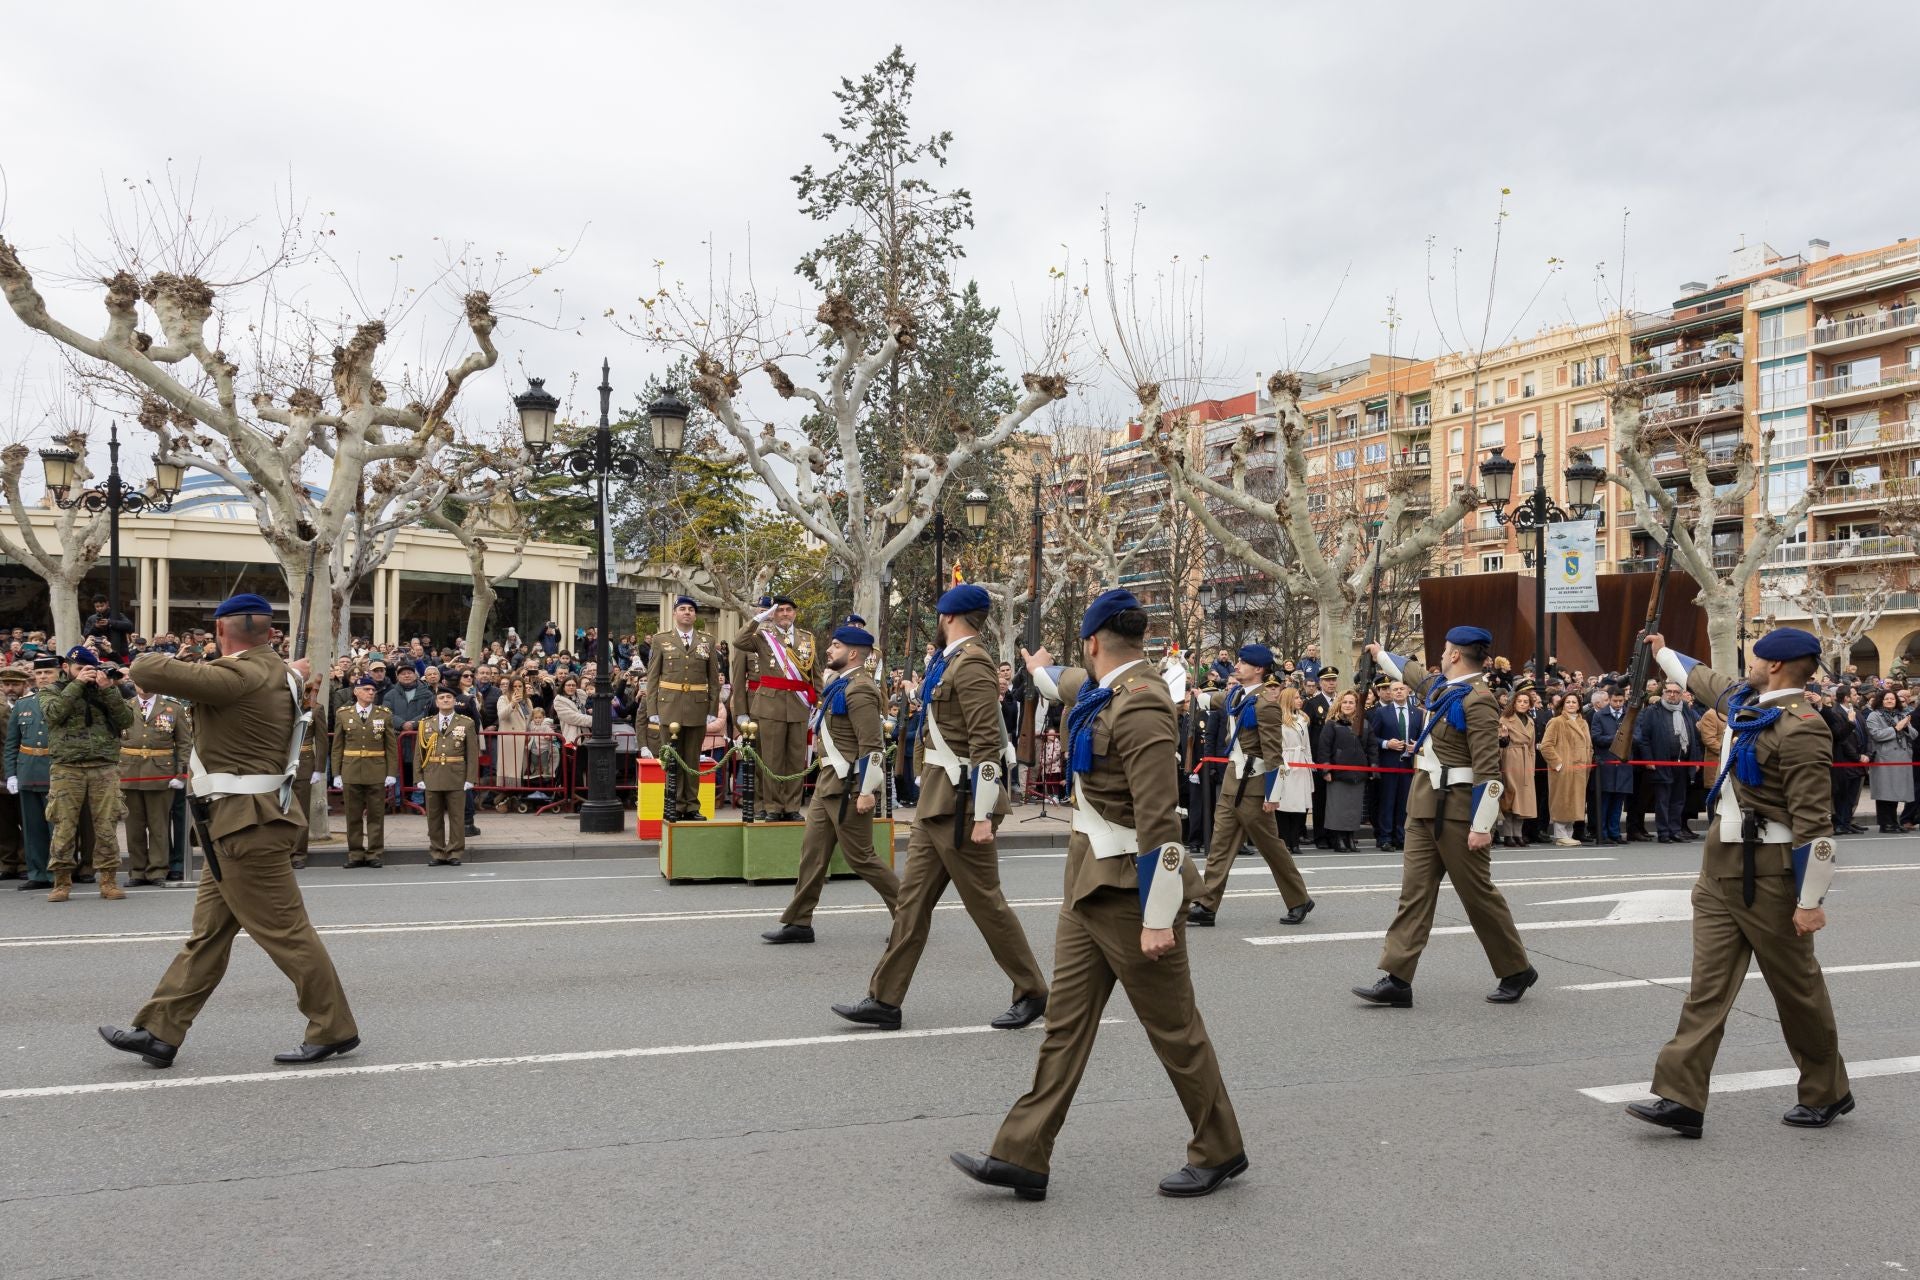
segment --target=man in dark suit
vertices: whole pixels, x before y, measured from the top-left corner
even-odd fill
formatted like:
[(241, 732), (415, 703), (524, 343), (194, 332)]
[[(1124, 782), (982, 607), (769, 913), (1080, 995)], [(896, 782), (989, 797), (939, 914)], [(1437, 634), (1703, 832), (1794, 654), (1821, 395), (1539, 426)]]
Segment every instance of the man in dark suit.
[[(1314, 764), (1327, 764), (1322, 745), (1322, 729), (1330, 713), (1333, 700), (1339, 689), (1339, 673), (1337, 668), (1325, 667), (1318, 674), (1317, 691), (1305, 699), (1302, 708), (1308, 718)], [(1335, 847), (1331, 834), (1325, 830), (1328, 773), (1318, 768), (1314, 771), (1312, 807), (1315, 848), (1333, 851)]]
[(1853, 685), (1843, 682), (1836, 686), (1830, 699), (1819, 699), (1809, 691), (1809, 704), (1817, 705), (1833, 739), (1833, 768), (1831, 786), (1835, 815), (1835, 832), (1846, 834), (1862, 834), (1866, 829), (1854, 823), (1866, 769), (1842, 766), (1867, 760), (1866, 740), (1856, 716), (1857, 702)]
[(1594, 771), (1599, 802), (1598, 843), (1602, 845), (1625, 845), (1621, 824), (1625, 806), (1632, 794), (1633, 785), (1632, 768), (1621, 761), (1632, 749), (1630, 741), (1619, 743), (1620, 753), (1615, 753), (1615, 739), (1623, 719), (1624, 695), (1615, 685), (1607, 690), (1606, 702), (1595, 700), (1592, 706), (1590, 733), (1596, 767)]
[(1699, 711), (1687, 704), (1679, 681), (1665, 681), (1660, 699), (1646, 706), (1638, 717), (1631, 742), (1635, 759), (1675, 763), (1673, 767), (1651, 767), (1651, 799), (1659, 843), (1685, 843), (1686, 802), (1690, 778), (1697, 770), (1689, 763), (1702, 760), (1702, 747), (1697, 730)]
[(1368, 712), (1367, 723), (1375, 767), (1403, 772), (1381, 772), (1376, 785), (1375, 829), (1378, 835), (1377, 847), (1383, 851), (1396, 851), (1404, 846), (1406, 813), (1414, 750), (1424, 728), (1427, 712), (1409, 701), (1407, 685), (1395, 680), (1384, 686), (1384, 701)]

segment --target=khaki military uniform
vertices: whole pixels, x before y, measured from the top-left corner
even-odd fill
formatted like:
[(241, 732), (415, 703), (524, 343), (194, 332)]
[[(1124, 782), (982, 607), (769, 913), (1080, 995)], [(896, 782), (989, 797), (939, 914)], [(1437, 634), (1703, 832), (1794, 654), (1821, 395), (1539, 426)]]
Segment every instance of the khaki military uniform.
[[(756, 671), (748, 680), (750, 717), (758, 724), (756, 747), (765, 765), (757, 780), (759, 808), (770, 813), (800, 813), (807, 756), (807, 731), (819, 685), (820, 647), (814, 634), (798, 626), (783, 634), (771, 624), (751, 620), (734, 641), (734, 651), (751, 655)], [(799, 676), (792, 677), (776, 653), (784, 653)]]
[[(1675, 1034), (1658, 1055), (1652, 1085), (1655, 1095), (1700, 1111), (1706, 1110), (1710, 1074), (1731, 1009), (1754, 959), (1776, 1005), (1781, 1033), (1800, 1072), (1798, 1102), (1813, 1107), (1830, 1107), (1850, 1091), (1829, 994), (1815, 953), (1814, 934), (1797, 935), (1792, 922), (1796, 899), (1791, 857), (1793, 847), (1832, 835), (1830, 784), (1833, 736), (1819, 715), (1796, 692), (1748, 706), (1755, 710), (1781, 708), (1779, 720), (1755, 734), (1755, 752), (1762, 776), (1759, 786), (1747, 786), (1729, 770), (1707, 832), (1701, 873), (1693, 888), (1693, 975)], [(1688, 673), (1686, 685), (1700, 705), (1718, 710), (1736, 725), (1748, 712), (1729, 714), (1729, 696), (1739, 683), (1700, 664)], [(1753, 901), (1746, 901), (1742, 816), (1752, 815), (1763, 823), (1753, 854)]]
[(349, 866), (384, 858), (384, 821), (386, 806), (386, 778), (400, 778), (398, 735), (390, 710), (375, 702), (363, 717), (357, 704), (338, 708), (331, 738), (331, 774), (342, 780)]
[[(1442, 879), (1449, 877), (1496, 977), (1505, 978), (1531, 967), (1508, 905), (1491, 877), (1491, 849), (1469, 849), (1473, 787), (1502, 779), (1498, 702), (1478, 672), (1466, 678), (1472, 687), (1464, 700), (1466, 732), (1454, 729), (1444, 716), (1433, 715), (1428, 743), (1447, 775), (1470, 770), (1473, 779), (1435, 789), (1429, 773), (1416, 767), (1409, 794), (1401, 894), (1378, 967), (1405, 982), (1412, 982), (1432, 927)], [(1438, 692), (1440, 676), (1434, 675), (1431, 690), (1427, 671), (1409, 662), (1396, 674), (1411, 687), (1425, 693)]]
[(479, 734), (471, 719), (456, 712), (449, 716), (444, 727), (437, 713), (418, 722), (415, 749), (416, 779), (423, 785), (430, 857), (436, 863), (460, 859), (465, 853), (465, 820), (464, 797), (466, 784), (478, 782)]
[[(308, 917), (290, 860), (306, 829), (306, 815), (295, 804), (283, 811), (277, 793), (216, 795), (211, 801), (208, 830), (221, 873), (199, 878), (190, 937), (132, 1024), (177, 1047), (226, 970), (233, 939), (243, 929), (295, 985), (298, 1007), (308, 1019), (305, 1043), (331, 1045), (356, 1037), (358, 1030), (331, 959)], [(289, 690), (287, 664), (264, 644), (211, 662), (187, 664), (161, 654), (140, 655), (131, 667), (140, 688), (188, 699), (194, 707), (197, 760), (208, 774), (283, 775), (298, 708)]]
[(1255, 724), (1240, 729), (1235, 738), (1216, 804), (1211, 844), (1207, 854), (1204, 887), (1195, 902), (1207, 912), (1217, 912), (1222, 902), (1229, 874), (1244, 842), (1251, 841), (1267, 864), (1288, 908), (1299, 906), (1310, 899), (1304, 880), (1279, 830), (1273, 813), (1264, 809), (1271, 772), (1289, 768), (1282, 756), (1283, 715), (1277, 686), (1263, 686), (1253, 691), (1235, 689), (1204, 694), (1203, 707), (1219, 699), (1236, 722), (1248, 697), (1255, 698)]
[(646, 672), (650, 721), (656, 721), (662, 744), (671, 745), (684, 763), (676, 782), (679, 813), (698, 814), (700, 810), (698, 765), (708, 718), (718, 713), (721, 676), (716, 643), (705, 633), (694, 629), (684, 640), (678, 630), (665, 630), (650, 637), (650, 656)]
[[(1185, 903), (1199, 888), (1199, 877), (1185, 857), (1175, 799), (1180, 793), (1177, 720), (1165, 681), (1143, 662), (1114, 673), (1112, 699), (1093, 722), (1093, 770), (1076, 776), (1076, 826), (1068, 847), (1064, 900), (1057, 926), (1052, 988), (1033, 1086), (1011, 1109), (992, 1144), (990, 1155), (1028, 1170), (1047, 1173), (1054, 1143), (1087, 1065), (1104, 1009), (1117, 980), (1171, 1080), (1193, 1128), (1187, 1162), (1198, 1168), (1219, 1168), (1244, 1155), (1244, 1144), (1209, 1035), (1196, 1006), (1186, 946)], [(1095, 821), (1131, 832), (1136, 851), (1160, 858), (1155, 875), (1178, 875), (1181, 891), (1168, 919), (1177, 939), (1174, 950), (1154, 961), (1140, 949), (1145, 922), (1134, 855), (1098, 857), (1086, 829), (1088, 809)], [(1080, 668), (1061, 672), (1055, 680), (1063, 702), (1071, 705), (1090, 676)]]
[(63, 875), (70, 877), (79, 859), (83, 817), (91, 819), (93, 868), (102, 878), (103, 895), (109, 889), (120, 865), (117, 830), (121, 809), (120, 782), (120, 735), (137, 717), (117, 686), (100, 687), (70, 679), (56, 686), (45, 699), (52, 766), (47, 805), (52, 834), (50, 866), (58, 886)]
[[(814, 794), (808, 810), (794, 897), (780, 919), (783, 924), (809, 925), (827, 877), (834, 848), (839, 847), (849, 867), (881, 896), (891, 913), (896, 910), (900, 883), (888, 863), (874, 854), (873, 812), (861, 813), (856, 805), (866, 778), (878, 778), (881, 789), (874, 792), (876, 809), (885, 783), (884, 739), (881, 724), (881, 693), (871, 678), (862, 669), (848, 676), (844, 714), (834, 714), (823, 700), (815, 733), (820, 750), (816, 765)], [(824, 744), (829, 740), (849, 771), (843, 779), (832, 766)]]
[[(321, 772), (325, 757), (324, 738), (324, 724), (320, 722), (320, 714), (316, 709), (314, 722), (310, 724), (302, 741), (293, 782), (299, 808), (311, 816), (315, 795), (314, 777)], [(309, 851), (312, 833), (310, 821), (292, 857), (295, 868), (304, 868)], [(318, 786), (318, 801), (324, 814), (328, 804), (327, 790), (324, 776)]]
[(996, 845), (973, 843), (972, 793), (959, 790), (945, 767), (927, 763), (929, 739), (936, 730), (956, 757), (975, 765), (991, 764), (1002, 770), (1003, 781), (989, 821), (996, 832), (1010, 807), (1004, 774), (1007, 739), (999, 704), (998, 665), (981, 637), (960, 640), (937, 687), (927, 696), (927, 721), (915, 745), (915, 767), (922, 783), (888, 949), (870, 979), (870, 996), (895, 1007), (903, 1001), (927, 941), (933, 909), (950, 882), (956, 886), (966, 910), (1014, 987), (1014, 1001), (1045, 996), (1048, 988), (1021, 925), (1001, 890)]
[(14, 702), (4, 728), (4, 776), (17, 780), (19, 809), (26, 875), (30, 882), (50, 882), (51, 833), (46, 804), (51, 771), (49, 732), (45, 717), (45, 691), (36, 690)]
[[(5, 772), (0, 770), (0, 873), (9, 878), (19, 877), (27, 871), (20, 799), (4, 789)], [(24, 695), (24, 685), (0, 684), (0, 743), (4, 743), (10, 724), (12, 709), (16, 694)]]
[(135, 701), (136, 720), (121, 736), (120, 777), (130, 878), (164, 881), (169, 873), (173, 827), (173, 779), (185, 775), (192, 744), (191, 723), (187, 708), (177, 700), (153, 693), (144, 711)]

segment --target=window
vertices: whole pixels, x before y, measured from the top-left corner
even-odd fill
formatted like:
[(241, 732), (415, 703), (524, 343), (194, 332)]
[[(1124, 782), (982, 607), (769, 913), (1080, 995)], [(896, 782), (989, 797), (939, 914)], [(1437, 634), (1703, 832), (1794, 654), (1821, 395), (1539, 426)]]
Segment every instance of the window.
[(1528, 398), (1536, 395), (1536, 375), (1531, 371), (1523, 375), (1521, 382), (1521, 398)]
[(1364, 487), (1364, 498), (1367, 503), (1371, 504), (1383, 501), (1386, 496), (1386, 487), (1384, 482), (1370, 482)]
[(1920, 346), (1910, 346), (1905, 349), (1907, 366), (1910, 370), (1920, 369)]
[(1475, 400), (1477, 406), (1483, 408), (1488, 407), (1489, 401), (1489, 389), (1485, 383), (1478, 383), (1475, 389)]
[(1431, 421), (1431, 404), (1427, 400), (1412, 406), (1411, 415), (1411, 424), (1415, 426), (1428, 426)]
[(1584, 386), (1587, 382), (1587, 365), (1581, 361), (1574, 361), (1570, 367), (1572, 386)]
[[(1456, 427), (1450, 429), (1448, 435), (1448, 450), (1450, 454), (1457, 455), (1463, 453), (1464, 441), (1464, 428)], [(1458, 412), (1458, 405), (1454, 411)]]
[(1794, 363), (1760, 368), (1760, 408), (1764, 410), (1790, 407), (1804, 403), (1806, 391), (1806, 368), (1803, 359)]
[(1605, 416), (1604, 405), (1598, 401), (1590, 401), (1573, 406), (1571, 430), (1575, 433), (1605, 429)]
[(1593, 358), (1591, 362), (1591, 373), (1592, 381), (1596, 383), (1603, 381), (1607, 377), (1608, 357), (1603, 354)]
[(1881, 380), (1880, 357), (1872, 356), (1834, 365), (1831, 372), (1830, 385), (1833, 390), (1840, 390), (1850, 387), (1870, 387)]
[(1448, 472), (1447, 492), (1449, 496), (1458, 491), (1463, 485), (1463, 476), (1461, 470), (1453, 469)]
[(1365, 444), (1363, 451), (1363, 460), (1367, 465), (1384, 464), (1387, 458), (1387, 446), (1385, 442)]
[(1327, 470), (1327, 457), (1323, 454), (1317, 454), (1306, 459), (1306, 473), (1309, 478), (1324, 476)]
[(1482, 530), (1497, 530), (1501, 528), (1499, 512), (1489, 507), (1482, 506), (1477, 512), (1478, 522), (1478, 528)]
[(1526, 493), (1530, 493), (1536, 488), (1536, 465), (1534, 459), (1527, 459), (1521, 462), (1518, 472), (1517, 489)]
[(1335, 451), (1334, 466), (1336, 470), (1351, 470), (1355, 465), (1355, 450), (1351, 448), (1344, 448)]
[(1478, 433), (1478, 446), (1483, 449), (1504, 446), (1506, 442), (1506, 427), (1503, 420), (1481, 424)]
[(1483, 554), (1480, 559), (1480, 568), (1482, 573), (1492, 573), (1504, 571), (1504, 554)]
[(1598, 445), (1584, 446), (1584, 451), (1587, 455), (1592, 465), (1604, 469), (1606, 465), (1607, 445)]
[(1528, 412), (1521, 415), (1520, 424), (1520, 439), (1533, 439), (1537, 433), (1537, 413)]
[(1327, 508), (1328, 501), (1327, 494), (1323, 492), (1316, 492), (1308, 494), (1307, 505), (1309, 512), (1321, 512)]

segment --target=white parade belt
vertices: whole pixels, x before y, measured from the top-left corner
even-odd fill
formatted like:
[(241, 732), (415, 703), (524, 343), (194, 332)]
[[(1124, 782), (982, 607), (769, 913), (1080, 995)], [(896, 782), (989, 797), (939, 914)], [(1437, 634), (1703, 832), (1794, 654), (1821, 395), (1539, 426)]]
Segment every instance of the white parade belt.
[(1135, 829), (1109, 822), (1089, 804), (1077, 778), (1075, 782), (1075, 802), (1072, 810), (1071, 829), (1086, 836), (1096, 859), (1139, 854), (1138, 837)]

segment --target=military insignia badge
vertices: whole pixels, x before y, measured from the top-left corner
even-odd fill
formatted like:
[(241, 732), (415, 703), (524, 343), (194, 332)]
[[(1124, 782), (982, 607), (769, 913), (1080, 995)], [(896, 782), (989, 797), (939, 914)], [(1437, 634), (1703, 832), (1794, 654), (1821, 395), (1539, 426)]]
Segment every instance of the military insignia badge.
[(1170, 844), (1164, 850), (1162, 856), (1162, 866), (1164, 870), (1170, 873), (1178, 870), (1181, 858), (1180, 850)]

